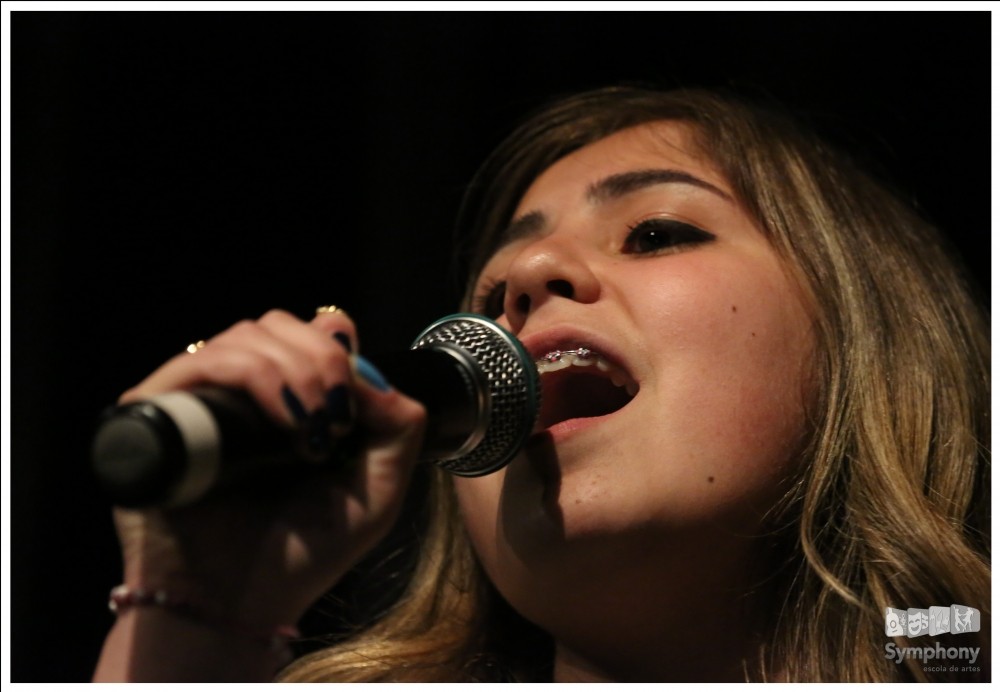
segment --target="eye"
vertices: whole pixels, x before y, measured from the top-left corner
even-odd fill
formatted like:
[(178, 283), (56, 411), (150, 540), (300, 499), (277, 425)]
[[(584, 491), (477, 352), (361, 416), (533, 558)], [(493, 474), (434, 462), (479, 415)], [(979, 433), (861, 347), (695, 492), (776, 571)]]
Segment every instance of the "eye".
[(471, 307), (474, 312), (490, 318), (495, 319), (502, 315), (504, 311), (504, 303), (506, 286), (506, 282), (500, 281), (490, 281), (480, 288), (472, 301)]
[(622, 250), (627, 254), (648, 254), (680, 247), (708, 242), (715, 239), (715, 235), (687, 223), (671, 219), (659, 218), (655, 218), (642, 221), (631, 227)]

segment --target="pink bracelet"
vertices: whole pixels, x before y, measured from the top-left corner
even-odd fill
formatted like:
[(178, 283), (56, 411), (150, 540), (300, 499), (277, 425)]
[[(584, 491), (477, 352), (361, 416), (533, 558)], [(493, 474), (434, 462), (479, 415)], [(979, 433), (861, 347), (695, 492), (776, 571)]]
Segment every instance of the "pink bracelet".
[(113, 588), (110, 593), (108, 606), (111, 612), (119, 614), (132, 607), (160, 607), (179, 614), (202, 624), (234, 633), (246, 638), (265, 644), (273, 651), (279, 653), (288, 653), (288, 644), (302, 635), (297, 628), (290, 625), (283, 625), (267, 630), (256, 629), (237, 622), (208, 617), (203, 610), (185, 599), (174, 596), (162, 589), (149, 589), (122, 584)]

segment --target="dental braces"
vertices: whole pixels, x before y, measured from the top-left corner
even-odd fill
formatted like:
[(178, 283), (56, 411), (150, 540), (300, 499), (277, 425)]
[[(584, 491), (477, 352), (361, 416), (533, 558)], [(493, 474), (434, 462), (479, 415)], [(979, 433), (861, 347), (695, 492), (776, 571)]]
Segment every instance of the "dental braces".
[(632, 380), (622, 369), (605, 360), (601, 354), (586, 347), (580, 347), (575, 349), (565, 350), (553, 350), (535, 361), (540, 376), (572, 366), (583, 367), (594, 367), (603, 372), (607, 373), (614, 386), (625, 387), (631, 397), (638, 393), (638, 384)]
[(553, 363), (559, 361), (564, 355), (574, 355), (580, 358), (587, 358), (598, 355), (597, 353), (587, 348), (576, 348), (578, 349), (564, 350), (555, 350), (538, 359), (538, 362)]

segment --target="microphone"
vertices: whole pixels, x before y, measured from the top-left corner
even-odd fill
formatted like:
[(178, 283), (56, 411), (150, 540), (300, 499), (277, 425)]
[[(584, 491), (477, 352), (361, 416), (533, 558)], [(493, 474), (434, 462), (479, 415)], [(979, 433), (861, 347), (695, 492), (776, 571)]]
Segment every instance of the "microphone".
[[(164, 393), (144, 401), (111, 407), (102, 414), (92, 446), (92, 467), (100, 484), (113, 503), (125, 507), (176, 506), (193, 502), (214, 488), (255, 475), (266, 467), (338, 462), (365, 433), (358, 428), (321, 459), (304, 451), (303, 432), (285, 431), (269, 420), (246, 393), (217, 387)], [(370, 359), (396, 389), (426, 406), (428, 418), (420, 460), (434, 463), (459, 476), (481, 476), (495, 471), (509, 463), (530, 435), (538, 414), (541, 392), (536, 364), (520, 342), (511, 334), (491, 320), (478, 315), (458, 314), (439, 319), (419, 334), (409, 350)]]

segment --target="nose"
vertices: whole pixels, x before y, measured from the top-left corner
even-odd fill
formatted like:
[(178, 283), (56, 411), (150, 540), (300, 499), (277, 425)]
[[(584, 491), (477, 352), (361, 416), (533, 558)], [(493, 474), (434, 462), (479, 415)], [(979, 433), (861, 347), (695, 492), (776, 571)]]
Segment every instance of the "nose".
[(574, 246), (566, 239), (549, 235), (530, 244), (515, 256), (508, 268), (504, 311), (511, 329), (516, 333), (520, 331), (529, 317), (547, 305), (560, 300), (567, 300), (585, 304), (594, 302), (600, 297), (601, 285), (582, 249)]

